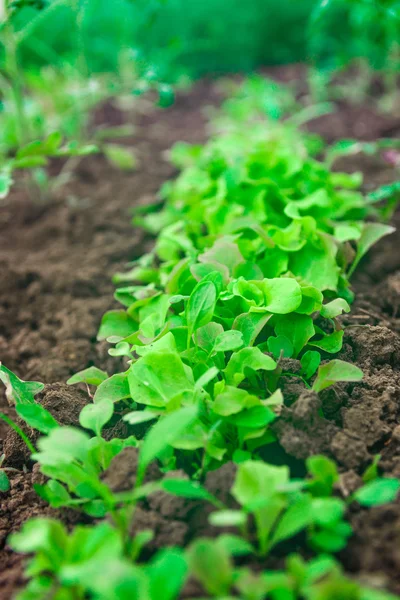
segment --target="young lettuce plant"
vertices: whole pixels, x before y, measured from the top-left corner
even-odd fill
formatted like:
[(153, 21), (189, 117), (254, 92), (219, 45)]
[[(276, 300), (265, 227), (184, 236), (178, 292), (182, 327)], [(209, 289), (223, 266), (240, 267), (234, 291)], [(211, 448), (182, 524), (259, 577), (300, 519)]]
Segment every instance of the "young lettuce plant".
[[(131, 491), (113, 495), (106, 485), (102, 483), (95, 469), (95, 458), (99, 436), (91, 439), (79, 430), (68, 427), (59, 427), (38, 441), (39, 452), (32, 457), (39, 461), (43, 474), (55, 477), (46, 484), (46, 492), (52, 505), (78, 507), (85, 501), (86, 513), (96, 517), (109, 515), (111, 522), (89, 527), (77, 527), (69, 536), (61, 522), (50, 519), (33, 519), (27, 522), (20, 532), (10, 537), (10, 544), (16, 551), (36, 554), (29, 564), (26, 574), (32, 580), (18, 598), (25, 600), (46, 593), (49, 598), (59, 597), (51, 594), (63, 593), (63, 597), (72, 599), (86, 598), (88, 593), (97, 598), (107, 600), (112, 597), (131, 598), (134, 590), (138, 600), (157, 600), (162, 589), (164, 598), (176, 598), (185, 580), (187, 568), (180, 549), (163, 550), (143, 567), (135, 564), (143, 546), (151, 537), (151, 532), (143, 531), (132, 539), (130, 532), (136, 504), (140, 498), (160, 488), (159, 482), (142, 485), (145, 473), (150, 463), (164, 452), (179, 433), (192, 422), (196, 415), (195, 408), (188, 407), (169, 415), (155, 425), (141, 445), (136, 485)], [(81, 414), (81, 424), (100, 433), (102, 425), (108, 415), (100, 417), (97, 410), (88, 405)], [(107, 446), (102, 444), (100, 448), (101, 460), (108, 459), (106, 455)], [(108, 576), (110, 567), (114, 575)]]
[[(240, 234), (239, 248), (243, 249), (247, 260), (251, 250), (256, 251), (257, 263), (266, 277), (292, 272), (320, 289), (338, 291), (344, 295), (348, 287), (346, 248), (361, 235), (364, 226), (363, 221), (369, 210), (368, 204), (358, 190), (361, 180), (359, 174), (351, 175), (329, 171), (329, 166), (310, 158), (303, 137), (284, 124), (260, 124), (256, 129), (236, 124), (236, 130), (220, 134), (203, 147), (188, 147), (180, 145), (173, 157), (183, 170), (176, 181), (165, 186), (162, 195), (168, 201), (162, 214), (151, 213), (141, 222), (154, 232), (162, 232), (155, 250), (162, 260), (166, 260), (165, 250), (185, 243), (187, 249), (190, 244), (196, 248), (210, 247), (219, 235)], [(298, 153), (292, 153), (293, 144), (298, 146)]]
[(10, 539), (10, 545), (16, 551), (27, 554), (35, 554), (29, 560), (26, 574), (31, 580), (26, 588), (16, 596), (18, 600), (32, 600), (36, 598), (62, 598), (66, 600), (83, 600), (89, 597), (99, 600), (108, 600), (113, 597), (122, 600), (158, 600), (162, 597), (166, 600), (175, 600), (184, 584), (187, 573), (187, 565), (183, 552), (178, 548), (170, 548), (159, 551), (147, 565), (135, 564), (126, 557), (122, 540), (116, 529), (106, 522), (92, 526), (78, 526), (70, 534), (58, 520), (36, 518), (27, 522), (19, 533), (13, 534)]
[(237, 527), (243, 537), (230, 539), (234, 547), (245, 548), (252, 553), (262, 557), (268, 555), (276, 545), (305, 531), (308, 543), (316, 552), (334, 553), (344, 549), (352, 530), (344, 518), (347, 505), (355, 501), (364, 506), (378, 506), (395, 500), (400, 488), (400, 483), (397, 479), (387, 478), (377, 478), (362, 487), (346, 501), (333, 495), (334, 485), (339, 479), (338, 471), (335, 463), (326, 457), (317, 455), (309, 458), (307, 462), (309, 477), (305, 479), (290, 480), (289, 468), (285, 466), (280, 467), (253, 460), (245, 460), (239, 463), (234, 483), (231, 492), (233, 500), (242, 508), (228, 508), (209, 495), (207, 490), (198, 485), (181, 480), (167, 479), (162, 484), (163, 489), (171, 494), (210, 501), (218, 510), (210, 513), (209, 520), (214, 527)]
[(32, 458), (40, 463), (42, 473), (50, 479), (42, 486), (36, 485), (35, 490), (54, 507), (71, 506), (97, 516), (103, 515), (113, 506), (112, 495), (107, 487), (100, 481), (99, 474), (108, 467), (113, 457), (127, 445), (136, 445), (136, 440), (129, 438), (125, 440), (114, 439), (107, 441), (102, 438), (101, 431), (113, 414), (113, 402), (104, 399), (100, 404), (86, 405), (79, 416), (82, 427), (92, 430), (96, 436), (92, 438), (81, 430), (70, 427), (61, 427), (50, 413), (34, 399), (34, 395), (43, 390), (44, 385), (38, 382), (24, 382), (4, 366), (0, 364), (0, 378), (6, 386), (6, 394), (10, 403), (14, 405), (18, 416), (31, 428), (45, 435), (37, 440), (37, 450), (24, 431), (5, 415), (1, 417), (8, 422), (24, 440), (32, 454)]
[[(0, 492), (4, 493), (9, 491), (11, 486), (9, 478), (8, 473), (19, 473), (18, 469), (10, 467), (4, 467), (2, 466), (6, 458), (5, 453), (0, 456)], [(3, 418), (5, 416), (0, 413), (0, 418)]]
[[(151, 231), (159, 233), (154, 251), (137, 262), (127, 275), (119, 274), (115, 280), (125, 286), (117, 289), (115, 297), (126, 309), (107, 312), (102, 321), (98, 337), (117, 345), (111, 353), (126, 356), (131, 363), (127, 372), (100, 384), (97, 394), (111, 387), (119, 398), (136, 404), (140, 412), (126, 417), (132, 424), (152, 419), (183, 404), (193, 402), (202, 405), (196, 436), (190, 435), (191, 450), (205, 449), (213, 460), (229, 459), (235, 446), (243, 447), (248, 438), (265, 440), (267, 425), (276, 417), (271, 405), (279, 404), (275, 398), (268, 407), (269, 398), (279, 386), (281, 358), (295, 358), (301, 361), (301, 376), (308, 386), (326, 354), (336, 354), (342, 347), (343, 331), (337, 316), (350, 310), (349, 276), (372, 244), (393, 230), (387, 226), (363, 221), (370, 209), (359, 191), (360, 176), (331, 172), (328, 166), (313, 159), (301, 134), (284, 124), (261, 123), (255, 130), (239, 122), (204, 146), (177, 146), (172, 156), (182, 172), (175, 182), (169, 182), (161, 192), (166, 204), (162, 212), (151, 212), (142, 221)], [(358, 381), (361, 373), (350, 365), (343, 375), (344, 380)], [(336, 381), (343, 363), (335, 363), (330, 366)], [(327, 368), (322, 364), (317, 389)], [(323, 317), (324, 329), (315, 323), (317, 317)]]
[[(245, 261), (238, 248), (230, 239), (221, 239), (208, 251), (199, 256), (197, 261), (183, 261), (166, 282), (167, 292), (158, 291), (151, 283), (144, 287), (119, 288), (115, 296), (127, 306), (127, 311), (111, 311), (103, 317), (98, 339), (107, 339), (117, 344), (114, 353), (127, 355), (131, 364), (128, 370), (102, 382), (96, 392), (95, 399), (112, 394), (113, 401), (123, 400), (138, 408), (123, 418), (133, 425), (150, 421), (181, 406), (195, 404), (202, 407), (195, 427), (184, 439), (176, 442), (177, 448), (195, 451), (204, 448), (209, 460), (229, 460), (237, 447), (243, 449), (249, 439), (256, 448), (255, 440), (259, 439), (260, 445), (274, 439), (267, 430), (283, 400), (277, 388), (282, 370), (278, 364), (282, 357), (301, 358), (303, 378), (307, 381), (313, 376), (321, 360), (320, 352), (335, 353), (341, 349), (343, 334), (335, 319), (342, 313), (350, 311), (347, 302), (340, 298), (324, 304), (322, 293), (316, 288), (298, 281), (292, 277), (247, 279), (242, 275), (235, 277), (236, 272), (245, 273)], [(331, 326), (334, 333), (326, 333), (313, 323), (319, 313)], [(362, 373), (350, 364), (342, 380), (358, 380)], [(250, 277), (255, 275), (249, 266)], [(184, 282), (180, 290), (178, 282)]]
[(323, 554), (306, 562), (298, 553), (287, 556), (285, 569), (269, 571), (253, 571), (249, 568), (235, 566), (235, 559), (248, 554), (249, 550), (245, 542), (231, 535), (223, 535), (215, 539), (200, 538), (194, 541), (188, 549), (187, 556), (190, 574), (199, 582), (210, 597), (220, 600), (230, 600), (239, 597), (245, 600), (335, 600), (342, 598), (348, 600), (394, 600), (398, 597), (389, 593), (366, 587), (345, 575), (339, 563), (332, 557)]
[[(42, 474), (48, 478), (45, 484), (34, 486), (37, 493), (54, 508), (65, 507), (74, 508), (94, 517), (103, 517), (109, 514), (125, 539), (128, 533), (128, 528), (136, 502), (148, 492), (141, 490), (143, 479), (148, 465), (180, 436), (185, 428), (189, 427), (196, 418), (196, 407), (189, 406), (166, 416), (152, 428), (145, 440), (141, 444), (139, 467), (135, 489), (123, 496), (114, 495), (101, 479), (101, 475), (110, 465), (113, 458), (128, 446), (139, 446), (138, 441), (132, 436), (125, 439), (114, 438), (106, 441), (102, 435), (103, 428), (110, 420), (114, 411), (114, 403), (108, 398), (102, 398), (87, 405), (82, 410), (79, 417), (81, 427), (94, 433), (92, 437), (81, 429), (59, 425), (47, 410), (34, 401), (34, 394), (45, 387), (37, 382), (23, 382), (5, 367), (1, 366), (0, 377), (5, 382), (8, 396), (14, 400), (17, 413), (31, 428), (45, 435), (37, 439), (37, 451), (26, 435), (18, 425), (10, 423), (27, 443), (32, 453), (31, 458), (39, 463)], [(104, 375), (99, 369), (89, 368), (76, 379), (98, 383)], [(6, 477), (2, 474), (3, 488), (8, 488)]]
[[(54, 132), (48, 136), (45, 140), (37, 140), (29, 143), (19, 148), (16, 153), (15, 157), (6, 159), (2, 167), (0, 174), (0, 199), (6, 198), (13, 183), (13, 172), (22, 169), (32, 169), (37, 173), (48, 165), (50, 158), (76, 158), (99, 152), (97, 146), (90, 144), (83, 145), (73, 140), (62, 145), (62, 135), (58, 132)], [(39, 184), (41, 179), (36, 179)]]
[[(43, 433), (47, 433), (54, 427), (58, 426), (57, 422), (47, 410), (35, 402), (35, 395), (43, 390), (44, 386), (42, 383), (33, 381), (24, 381), (18, 378), (15, 374), (0, 363), (0, 380), (5, 385), (6, 397), (11, 407), (14, 407), (17, 414), (27, 425), (34, 429)], [(8, 424), (21, 438), (31, 452), (37, 451), (29, 438), (19, 425), (7, 415), (0, 413), (0, 418)]]
[[(278, 544), (307, 529), (310, 543), (320, 551), (337, 551), (343, 548), (351, 532), (351, 528), (343, 519), (346, 503), (338, 498), (313, 497), (308, 488), (306, 480), (290, 481), (289, 468), (275, 466), (256, 461), (247, 461), (239, 464), (235, 482), (231, 491), (234, 498), (242, 508), (237, 510), (215, 512), (210, 515), (210, 523), (216, 526), (239, 526), (246, 533), (250, 514), (254, 518), (256, 529), (257, 548), (255, 552), (261, 556), (267, 555)], [(336, 544), (333, 548), (332, 539), (336, 539)]]

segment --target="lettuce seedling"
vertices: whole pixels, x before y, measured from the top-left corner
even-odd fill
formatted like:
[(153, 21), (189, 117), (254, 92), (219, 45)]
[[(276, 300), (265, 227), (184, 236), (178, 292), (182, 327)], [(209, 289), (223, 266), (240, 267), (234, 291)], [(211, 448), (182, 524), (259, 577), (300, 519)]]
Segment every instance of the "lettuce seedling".
[(68, 379), (67, 384), (72, 385), (80, 383), (85, 383), (89, 385), (99, 386), (103, 382), (109, 378), (108, 374), (104, 371), (101, 370), (96, 367), (92, 366), (77, 373), (73, 376)]
[[(15, 410), (19, 417), (29, 426), (34, 429), (43, 433), (48, 433), (52, 429), (58, 427), (58, 423), (50, 413), (42, 406), (35, 402), (34, 396), (45, 388), (43, 383), (31, 381), (24, 381), (20, 379), (12, 372), (0, 363), (0, 380), (4, 383), (6, 390), (6, 396), (10, 404), (15, 406)], [(1, 413), (0, 418), (13, 428), (25, 443), (32, 453), (35, 451), (33, 444), (19, 426), (9, 417)]]
[[(390, 231), (385, 227), (362, 223), (369, 209), (358, 189), (360, 181), (345, 174), (338, 174), (308, 156), (302, 137), (286, 126), (276, 124), (267, 130), (242, 129), (240, 125), (210, 141), (205, 147), (180, 146), (175, 157), (184, 169), (176, 181), (167, 185), (162, 192), (167, 201), (163, 212), (149, 215), (152, 231), (160, 230), (155, 251), (142, 259), (129, 275), (137, 285), (119, 289), (115, 295), (127, 310), (106, 313), (98, 337), (119, 344), (113, 353), (127, 355), (132, 362), (128, 375), (130, 393), (133, 401), (145, 404), (152, 410), (174, 406), (174, 394), (164, 388), (163, 378), (173, 381), (170, 371), (180, 373), (176, 405), (187, 402), (190, 396), (200, 398), (193, 390), (200, 378), (211, 369), (217, 369), (218, 385), (223, 378), (228, 386), (245, 389), (262, 401), (276, 389), (280, 369), (253, 369), (243, 362), (243, 371), (238, 363), (246, 354), (261, 352), (263, 364), (271, 358), (264, 354), (269, 351), (278, 362), (281, 357), (298, 358), (302, 361), (301, 377), (307, 382), (319, 367), (320, 353), (337, 353), (342, 347), (343, 332), (335, 318), (349, 308), (345, 299), (340, 297), (325, 303), (324, 295), (331, 298), (337, 293), (349, 299), (348, 272), (356, 267), (344, 259), (351, 255), (348, 244), (353, 241), (358, 247), (356, 262), (372, 243)], [(175, 341), (169, 372), (166, 358), (146, 352), (171, 333)], [(334, 332), (326, 332), (314, 324), (318, 313), (334, 325)], [(209, 385), (203, 387), (201, 400), (215, 400), (215, 393)], [(319, 389), (326, 369), (323, 364), (314, 389)], [(344, 380), (360, 377), (349, 369), (343, 373)], [(146, 373), (146, 386), (141, 386), (142, 368)], [(125, 382), (123, 398), (128, 398)], [(300, 149), (293, 154), (293, 145)]]
[(394, 501), (396, 498), (400, 489), (400, 482), (398, 479), (390, 478), (376, 478), (370, 481), (369, 481), (355, 492), (352, 499), (354, 499), (362, 505), (367, 507), (376, 506)]
[(59, 427), (54, 429), (45, 437), (39, 438), (37, 443), (38, 451), (33, 454), (32, 458), (40, 463), (41, 472), (51, 479), (42, 486), (35, 486), (36, 491), (54, 506), (74, 506), (81, 509), (90, 514), (104, 516), (108, 510), (112, 510), (114, 505), (113, 496), (107, 487), (100, 480), (100, 474), (102, 470), (107, 468), (115, 455), (122, 450), (125, 444), (122, 440), (114, 440), (107, 442), (101, 438), (91, 438), (83, 431), (70, 427)]
[(221, 536), (216, 539), (201, 538), (193, 542), (186, 553), (191, 575), (199, 581), (208, 595), (219, 600), (232, 600), (240, 595), (243, 600), (305, 600), (335, 600), (342, 598), (348, 600), (395, 600), (396, 596), (373, 588), (369, 588), (345, 575), (341, 566), (333, 557), (323, 554), (306, 562), (298, 553), (287, 556), (285, 569), (280, 570), (254, 571), (247, 567), (235, 565), (234, 558), (248, 553), (248, 549), (239, 538), (229, 539), (233, 536)]
[(20, 532), (12, 535), (10, 539), (10, 545), (15, 551), (34, 555), (28, 562), (27, 575), (32, 578), (26, 589), (16, 597), (20, 600), (28, 600), (32, 598), (57, 597), (74, 600), (82, 600), (88, 596), (102, 600), (117, 598), (121, 600), (158, 600), (162, 597), (168, 600), (175, 600), (184, 584), (187, 573), (187, 564), (182, 551), (177, 548), (165, 549), (156, 554), (148, 564), (143, 566), (131, 562), (125, 555), (123, 541), (117, 530), (105, 522), (92, 527), (78, 526), (69, 534), (60, 522), (52, 519), (36, 518), (25, 524)]
[[(74, 140), (68, 142), (62, 146), (63, 137), (60, 132), (56, 131), (43, 140), (36, 140), (24, 145), (17, 150), (15, 157), (7, 159), (0, 172), (0, 200), (7, 197), (14, 181), (13, 176), (14, 171), (22, 169), (32, 169), (34, 174), (38, 175), (41, 170), (48, 165), (51, 158), (56, 158), (81, 157), (98, 152), (99, 150), (95, 144), (81, 144)], [(47, 176), (39, 177), (35, 181), (40, 184), (43, 183), (47, 186)], [(57, 178), (54, 179), (53, 186), (57, 183)]]
[(81, 410), (80, 421), (83, 426), (94, 431), (97, 435), (91, 438), (83, 431), (69, 427), (59, 427), (38, 440), (38, 452), (33, 453), (32, 458), (38, 461), (42, 473), (51, 479), (42, 486), (35, 485), (36, 491), (54, 507), (67, 506), (84, 511), (92, 516), (104, 516), (109, 513), (117, 527), (121, 529), (121, 535), (125, 536), (132, 517), (134, 507), (139, 498), (147, 493), (141, 486), (148, 465), (165, 451), (181, 433), (196, 418), (196, 408), (189, 407), (166, 416), (153, 427), (141, 445), (136, 486), (129, 492), (121, 496), (113, 494), (101, 479), (102, 472), (109, 467), (112, 459), (126, 447), (138, 445), (135, 438), (104, 440), (101, 436), (101, 428), (111, 414), (112, 403), (108, 402), (107, 407), (100, 404), (89, 404)]
[[(295, 593), (287, 598), (299, 599), (308, 598), (318, 600), (336, 600), (340, 598), (348, 600), (395, 600), (395, 595), (373, 588), (366, 587), (356, 580), (350, 578), (344, 574), (341, 565), (332, 557), (323, 554), (307, 562), (299, 554), (292, 554), (286, 561), (286, 569), (285, 574)], [(274, 573), (266, 573), (267, 578), (271, 576), (273, 581)]]
[(362, 371), (355, 365), (336, 359), (324, 364), (319, 367), (317, 377), (314, 382), (313, 388), (317, 393), (339, 381), (350, 382), (356, 382), (361, 380), (363, 376)]
[[(35, 402), (34, 395), (43, 390), (44, 385), (38, 382), (24, 382), (4, 366), (0, 364), (0, 377), (6, 386), (6, 393), (10, 402), (14, 403), (17, 414), (29, 427), (46, 435), (38, 440), (36, 449), (23, 430), (6, 415), (0, 415), (20, 436), (32, 453), (32, 458), (40, 463), (42, 473), (50, 478), (46, 484), (35, 486), (36, 491), (54, 507), (65, 506), (73, 506), (94, 515), (104, 515), (106, 511), (114, 506), (112, 495), (106, 486), (99, 479), (100, 472), (108, 467), (113, 457), (127, 445), (136, 444), (133, 439), (105, 441), (101, 436), (102, 427), (107, 423), (113, 414), (114, 406), (110, 399), (100, 399), (98, 403), (85, 405), (80, 415), (80, 423), (82, 427), (93, 430), (97, 437), (91, 438), (80, 430), (70, 427), (61, 427), (50, 413), (42, 406)], [(88, 369), (83, 376), (74, 376), (78, 381), (98, 382), (100, 372)]]
[(230, 556), (221, 543), (206, 539), (198, 539), (190, 547), (188, 553), (188, 558), (191, 571), (194, 575), (202, 584), (206, 591), (213, 596), (227, 596), (232, 585), (233, 581), (233, 564)]
[[(11, 486), (9, 478), (7, 473), (18, 473), (18, 469), (10, 467), (3, 467), (3, 464), (6, 457), (3, 453), (0, 457), (0, 492), (4, 493), (9, 491)], [(0, 417), (1, 419), (1, 412)]]
[[(210, 522), (215, 526), (238, 526), (245, 532), (249, 514), (254, 517), (259, 554), (264, 555), (270, 552), (274, 546), (306, 529), (308, 540), (312, 546), (324, 551), (336, 552), (344, 547), (352, 528), (343, 520), (346, 504), (338, 498), (320, 497), (315, 493), (331, 491), (321, 476), (311, 481), (290, 481), (288, 467), (277, 467), (260, 462), (246, 461), (239, 464), (236, 478), (232, 490), (232, 495), (241, 506), (242, 510), (221, 510), (210, 515)], [(314, 461), (311, 466), (316, 470), (318, 465), (320, 472), (327, 469), (323, 465), (321, 456), (319, 463)]]
[(37, 382), (27, 382), (20, 379), (0, 362), (0, 379), (6, 387), (6, 396), (10, 405), (34, 403), (34, 396), (44, 389), (44, 384)]

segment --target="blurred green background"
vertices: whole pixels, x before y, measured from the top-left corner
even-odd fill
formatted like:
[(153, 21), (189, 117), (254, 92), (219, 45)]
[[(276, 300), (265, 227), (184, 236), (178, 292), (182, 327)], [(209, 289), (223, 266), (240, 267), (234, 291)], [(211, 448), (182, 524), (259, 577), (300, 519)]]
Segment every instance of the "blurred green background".
[(183, 73), (195, 77), (208, 73), (212, 74), (250, 70), (260, 65), (313, 61), (321, 67), (336, 67), (355, 57), (365, 57), (373, 67), (381, 67), (393, 53), (400, 39), (400, 2), (395, 0), (48, 0), (23, 0), (29, 4), (18, 11), (15, 24), (20, 33), (19, 44), (21, 62), (28, 68), (45, 64), (70, 63), (74, 65), (84, 57), (84, 68), (90, 73), (117, 70), (122, 49), (129, 50), (148, 64), (157, 65), (157, 75), (171, 81)]

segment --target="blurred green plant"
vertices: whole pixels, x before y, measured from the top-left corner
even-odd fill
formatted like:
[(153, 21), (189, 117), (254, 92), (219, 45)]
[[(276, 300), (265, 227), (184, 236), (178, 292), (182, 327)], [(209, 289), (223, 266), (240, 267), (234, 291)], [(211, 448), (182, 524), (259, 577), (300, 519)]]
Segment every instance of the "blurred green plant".
[[(225, 72), (251, 69), (262, 63), (273, 64), (298, 61), (306, 59), (306, 42), (305, 31), (308, 17), (315, 0), (304, 0), (296, 5), (290, 0), (275, 1), (251, 0), (245, 3), (235, 0), (192, 1), (189, 5), (183, 0), (115, 0), (111, 3), (106, 0), (78, 0), (74, 3), (63, 0), (53, 0), (48, 2), (47, 8), (38, 18), (33, 7), (24, 5), (18, 15), (19, 41), (22, 63), (26, 68), (63, 62), (76, 64), (79, 53), (84, 51), (88, 72), (116, 71), (118, 67), (121, 50), (129, 48), (139, 50), (148, 61), (157, 65), (159, 77), (177, 78), (182, 72), (197, 76), (209, 72)], [(78, 6), (81, 13), (80, 25), (74, 14)], [(286, 34), (282, 40), (282, 29)], [(233, 35), (225, 35), (228, 30)]]
[(395, 85), (395, 78), (399, 71), (400, 63), (400, 0), (318, 0), (310, 19), (310, 53), (320, 63), (324, 64), (330, 68), (337, 68), (347, 64), (353, 59), (365, 58), (369, 65), (377, 69), (383, 69), (387, 78), (391, 80), (391, 85)]
[(7, 4), (12, 10), (19, 59), (24, 71), (32, 71), (46, 65), (61, 67), (68, 65), (87, 74), (110, 72), (117, 72), (120, 66), (120, 56), (127, 50), (134, 50), (139, 58), (152, 66), (146, 68), (148, 77), (176, 80), (182, 73), (197, 77), (204, 74), (251, 70), (260, 65), (297, 63), (312, 57), (319, 65), (330, 68), (337, 68), (356, 58), (364, 58), (373, 68), (384, 68), (392, 80), (399, 65), (399, 45), (400, 33), (398, 0), (304, 0), (295, 4), (290, 0), (250, 0), (244, 3), (239, 0), (223, 0), (193, 1), (188, 5), (182, 0), (115, 0), (111, 3), (106, 0), (9, 0)]
[[(63, 0), (50, 3), (6, 0), (1, 18), (0, 37), (2, 53), (0, 60), (0, 75), (2, 79), (0, 106), (0, 200), (6, 197), (14, 180), (13, 172), (18, 169), (28, 169), (31, 174), (26, 180), (31, 195), (47, 198), (50, 192), (66, 182), (80, 158), (89, 153), (102, 151), (112, 164), (123, 170), (133, 170), (136, 166), (136, 159), (132, 149), (115, 143), (115, 138), (130, 136), (133, 131), (133, 126), (98, 126), (95, 122), (96, 115), (95, 110), (98, 105), (117, 98), (123, 100), (124, 112), (136, 108), (137, 96), (151, 89), (158, 91), (160, 106), (166, 106), (174, 100), (170, 86), (158, 83), (156, 77), (147, 64), (139, 59), (137, 53), (120, 48), (118, 69), (114, 72), (94, 75), (89, 73), (85, 37), (85, 26), (87, 3), (78, 1), (71, 4)], [(35, 28), (55, 14), (62, 18), (65, 7), (75, 15), (75, 52), (72, 60), (66, 61), (64, 55), (44, 42), (37, 44), (41, 54), (45, 56), (49, 65), (38, 70), (28, 69), (23, 57), (25, 40)], [(50, 179), (44, 169), (53, 157), (65, 158), (59, 175)]]

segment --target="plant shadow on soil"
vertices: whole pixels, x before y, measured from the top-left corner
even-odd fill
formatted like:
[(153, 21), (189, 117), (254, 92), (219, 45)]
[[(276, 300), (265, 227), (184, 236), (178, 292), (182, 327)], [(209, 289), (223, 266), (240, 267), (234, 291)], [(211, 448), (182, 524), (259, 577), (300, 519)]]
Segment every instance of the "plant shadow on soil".
[[(162, 183), (176, 174), (162, 154), (177, 141), (202, 142), (206, 139), (206, 123), (201, 110), (208, 104), (219, 104), (220, 98), (212, 82), (202, 81), (189, 93), (180, 95), (172, 108), (142, 114), (135, 125), (136, 133), (129, 142), (135, 147), (140, 165), (134, 173), (120, 173), (109, 166), (101, 155), (84, 158), (73, 179), (51, 203), (38, 205), (29, 201), (23, 189), (14, 191), (8, 204), (0, 208), (0, 359), (23, 379), (44, 381), (47, 385), (38, 399), (63, 424), (78, 424), (78, 414), (88, 398), (84, 392), (64, 385), (70, 374), (94, 364), (113, 373), (122, 367), (107, 354), (107, 345), (96, 341), (97, 328), (103, 313), (113, 307), (111, 275), (151, 246), (151, 241), (141, 230), (132, 228), (130, 216), (131, 207), (153, 200)], [(347, 327), (341, 358), (356, 362), (366, 373), (361, 384), (339, 384), (317, 396), (305, 390), (294, 377), (283, 381), (287, 405), (275, 428), (281, 447), (268, 450), (268, 461), (285, 462), (301, 472), (305, 457), (319, 452), (336, 459), (341, 470), (340, 491), (346, 497), (361, 484), (361, 475), (375, 454), (381, 453), (380, 468), (386, 474), (400, 478), (400, 252), (400, 230), (380, 242), (360, 267), (352, 286), (357, 295), (351, 314), (342, 318)], [(378, 583), (400, 594), (400, 500), (371, 510), (352, 508), (349, 517), (355, 533), (341, 558), (346, 569), (369, 583)], [(0, 427), (7, 464), (22, 470), (11, 478), (11, 491), (0, 495), (0, 577), (1, 599), (8, 600), (23, 583), (22, 558), (6, 547), (6, 537), (32, 515), (60, 515), (37, 497), (31, 486), (42, 479), (40, 473), (29, 464), (27, 452), (14, 433)], [(196, 535), (216, 535), (207, 523), (207, 509), (202, 505), (158, 492), (139, 506), (135, 528), (152, 528), (156, 534), (148, 552), (167, 544), (186, 544)], [(400, 121), (378, 115), (368, 106), (359, 108), (340, 103), (335, 114), (320, 117), (309, 124), (309, 129), (331, 142), (341, 138), (375, 139), (400, 133)], [(362, 170), (367, 191), (395, 179), (395, 170), (378, 157), (347, 157), (339, 167), (349, 171)], [(136, 460), (135, 449), (126, 449), (103, 477), (115, 491), (134, 480)], [(234, 476), (234, 465), (230, 464), (207, 476), (206, 487), (220, 498), (227, 498)], [(273, 71), (279, 80), (302, 77), (302, 69), (288, 67)], [(121, 118), (117, 110), (101, 110), (97, 118), (111, 125)], [(191, 581), (183, 596), (203, 595)], [(62, 518), (72, 525), (80, 516), (64, 510)], [(4, 395), (0, 397), (0, 410), (11, 413)], [(267, 565), (281, 564), (279, 553)], [(400, 228), (400, 213), (392, 221)], [(156, 465), (151, 475), (158, 477)]]

